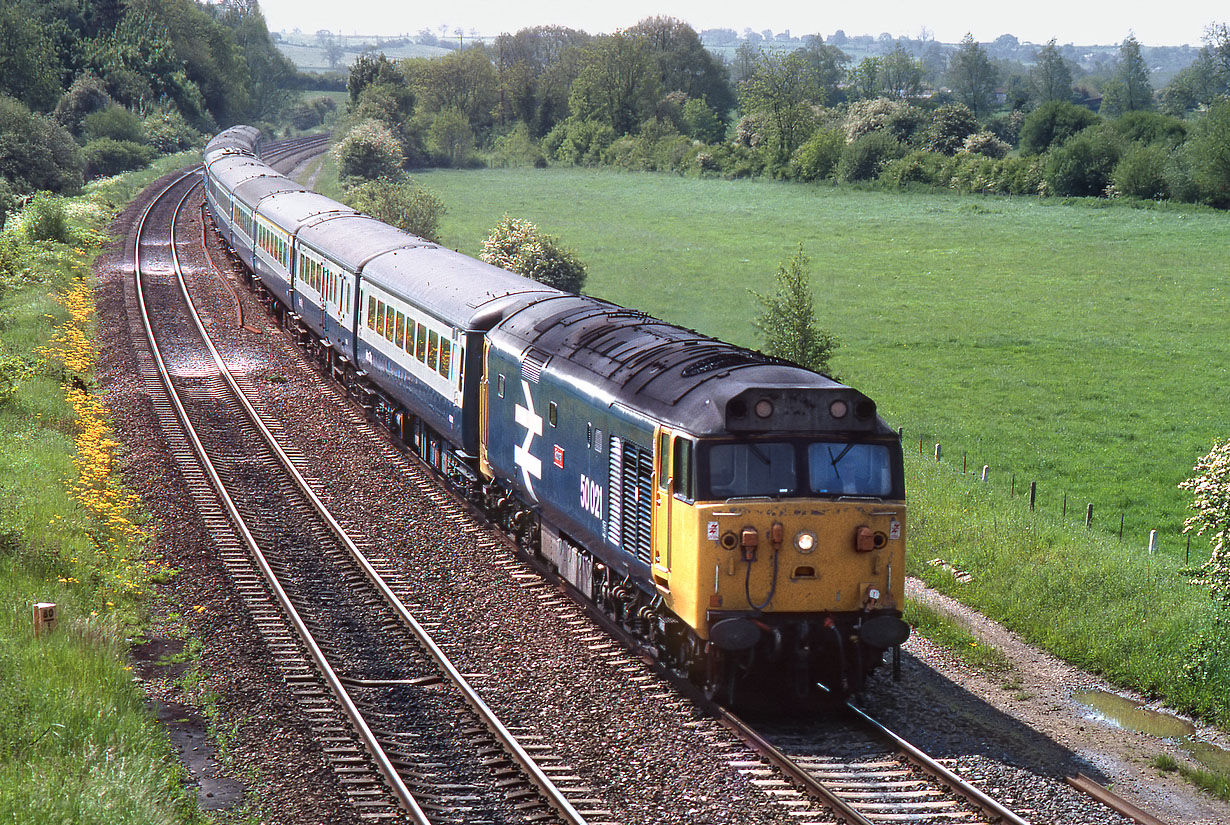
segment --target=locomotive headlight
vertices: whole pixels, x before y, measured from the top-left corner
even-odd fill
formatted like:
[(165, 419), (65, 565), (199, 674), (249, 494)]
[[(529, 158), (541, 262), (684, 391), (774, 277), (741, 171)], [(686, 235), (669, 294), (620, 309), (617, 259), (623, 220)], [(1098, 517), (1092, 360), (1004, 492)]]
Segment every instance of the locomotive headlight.
[(768, 399), (760, 399), (755, 405), (754, 409), (755, 413), (759, 418), (764, 419), (769, 418), (774, 413), (774, 404)]
[(816, 536), (812, 533), (808, 531), (802, 531), (796, 535), (794, 542), (798, 552), (806, 554), (811, 552), (815, 549), (816, 543)]
[(835, 419), (842, 419), (847, 415), (849, 410), (847, 402), (839, 399), (832, 402), (830, 406), (830, 414)]

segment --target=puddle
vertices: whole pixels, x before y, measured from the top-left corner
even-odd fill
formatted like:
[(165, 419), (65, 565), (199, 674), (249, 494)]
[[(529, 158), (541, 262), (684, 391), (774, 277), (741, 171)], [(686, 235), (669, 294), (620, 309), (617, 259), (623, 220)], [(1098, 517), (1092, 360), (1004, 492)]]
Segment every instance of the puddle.
[(1133, 700), (1101, 690), (1084, 690), (1073, 693), (1073, 699), (1087, 710), (1085, 717), (1111, 725), (1161, 738), (1173, 740), (1196, 761), (1211, 771), (1230, 777), (1230, 751), (1208, 742), (1194, 738), (1195, 727), (1185, 720), (1167, 713), (1152, 710)]
[(1119, 727), (1166, 739), (1182, 739), (1195, 733), (1194, 726), (1188, 722), (1172, 715), (1151, 710), (1132, 700), (1102, 690), (1084, 690), (1074, 693), (1073, 699), (1088, 709), (1087, 717)]

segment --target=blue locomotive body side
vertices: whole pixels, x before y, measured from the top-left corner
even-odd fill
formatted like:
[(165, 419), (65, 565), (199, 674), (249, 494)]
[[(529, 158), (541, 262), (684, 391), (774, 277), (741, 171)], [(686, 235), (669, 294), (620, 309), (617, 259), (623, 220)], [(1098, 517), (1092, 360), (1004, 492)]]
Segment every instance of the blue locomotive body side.
[(597, 393), (595, 389), (552, 369), (551, 361), (503, 348), (498, 328), (492, 333), (487, 354), (487, 460), (498, 477), (509, 479), (516, 490), (573, 543), (587, 548), (621, 576), (630, 575), (638, 582), (650, 583), (653, 451), (654, 421)]

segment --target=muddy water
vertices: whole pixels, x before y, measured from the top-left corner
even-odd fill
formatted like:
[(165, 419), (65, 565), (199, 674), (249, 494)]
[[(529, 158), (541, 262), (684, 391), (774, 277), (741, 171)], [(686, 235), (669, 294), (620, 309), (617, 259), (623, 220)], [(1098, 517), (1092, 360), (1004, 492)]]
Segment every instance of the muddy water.
[(1074, 700), (1087, 709), (1086, 717), (1100, 722), (1162, 738), (1176, 741), (1192, 758), (1209, 770), (1230, 777), (1230, 752), (1213, 744), (1194, 738), (1195, 728), (1190, 722), (1170, 714), (1152, 710), (1133, 700), (1100, 690), (1077, 691), (1073, 696)]

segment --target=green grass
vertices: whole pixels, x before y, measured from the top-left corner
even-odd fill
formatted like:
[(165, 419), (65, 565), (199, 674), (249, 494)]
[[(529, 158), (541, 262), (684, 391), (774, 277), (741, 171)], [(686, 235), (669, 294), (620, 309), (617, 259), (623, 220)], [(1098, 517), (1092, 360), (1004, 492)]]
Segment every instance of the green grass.
[(1177, 772), (1193, 785), (1223, 801), (1230, 801), (1230, 776), (1214, 771), (1196, 767), (1180, 762), (1168, 754), (1158, 754), (1150, 761), (1152, 766), (1164, 772)]
[(531, 220), (572, 247), (591, 265), (588, 292), (737, 343), (756, 346), (750, 289), (767, 292), (777, 266), (801, 242), (811, 259), (818, 315), (843, 343), (832, 362), (839, 376), (871, 395), (916, 451), (921, 435), (928, 455), (939, 440), (949, 461), (966, 459), (970, 473), (989, 463), (994, 483), (1006, 487), (1015, 473), (1018, 492), (1036, 479), (1040, 509), (1059, 514), (1066, 491), (1069, 517), (1083, 523), (1086, 503), (1093, 502), (1096, 527), (1117, 532), (1123, 512), (1125, 541), (1143, 547), (1150, 529), (1158, 529), (1164, 552), (1182, 554), (1186, 541), (1179, 536), (1186, 500), (1176, 487), (1217, 437), (1229, 435), (1223, 389), (1230, 377), (1230, 326), (1223, 308), (1230, 217), (1207, 210), (1158, 210), (1051, 201), (872, 191), (785, 183), (688, 179), (666, 175), (556, 168), (418, 172), (415, 177), (442, 197), (449, 209), (440, 226), (444, 243), (475, 255), (490, 228), (505, 213)]
[(903, 615), (916, 633), (943, 647), (968, 664), (985, 672), (1001, 674), (1009, 671), (1010, 665), (1005, 655), (997, 648), (981, 640), (966, 627), (945, 614), (927, 605), (912, 601), (908, 601)]
[[(75, 237), (70, 245), (43, 243), (27, 249), (25, 274), (0, 282), (0, 356), (19, 357), (31, 367), (14, 393), (0, 404), (0, 698), (0, 822), (119, 823), (201, 822), (194, 795), (183, 787), (184, 771), (163, 733), (151, 717), (126, 661), (129, 641), (140, 634), (150, 581), (165, 572), (145, 561), (138, 531), (139, 511), (103, 493), (127, 494), (110, 470), (115, 454), (91, 392), (69, 400), (65, 389), (74, 376), (88, 387), (93, 381), (93, 351), (78, 338), (64, 339), (67, 324), (88, 335), (92, 326), (80, 305), (57, 300), (57, 296), (89, 297), (90, 267), (109, 209), (98, 204), (113, 196), (118, 204), (132, 188), (113, 179), (73, 206)], [(34, 636), (31, 605), (39, 600), (58, 604), (59, 626), (48, 635)], [(88, 496), (79, 485), (75, 454), (105, 469)]]

